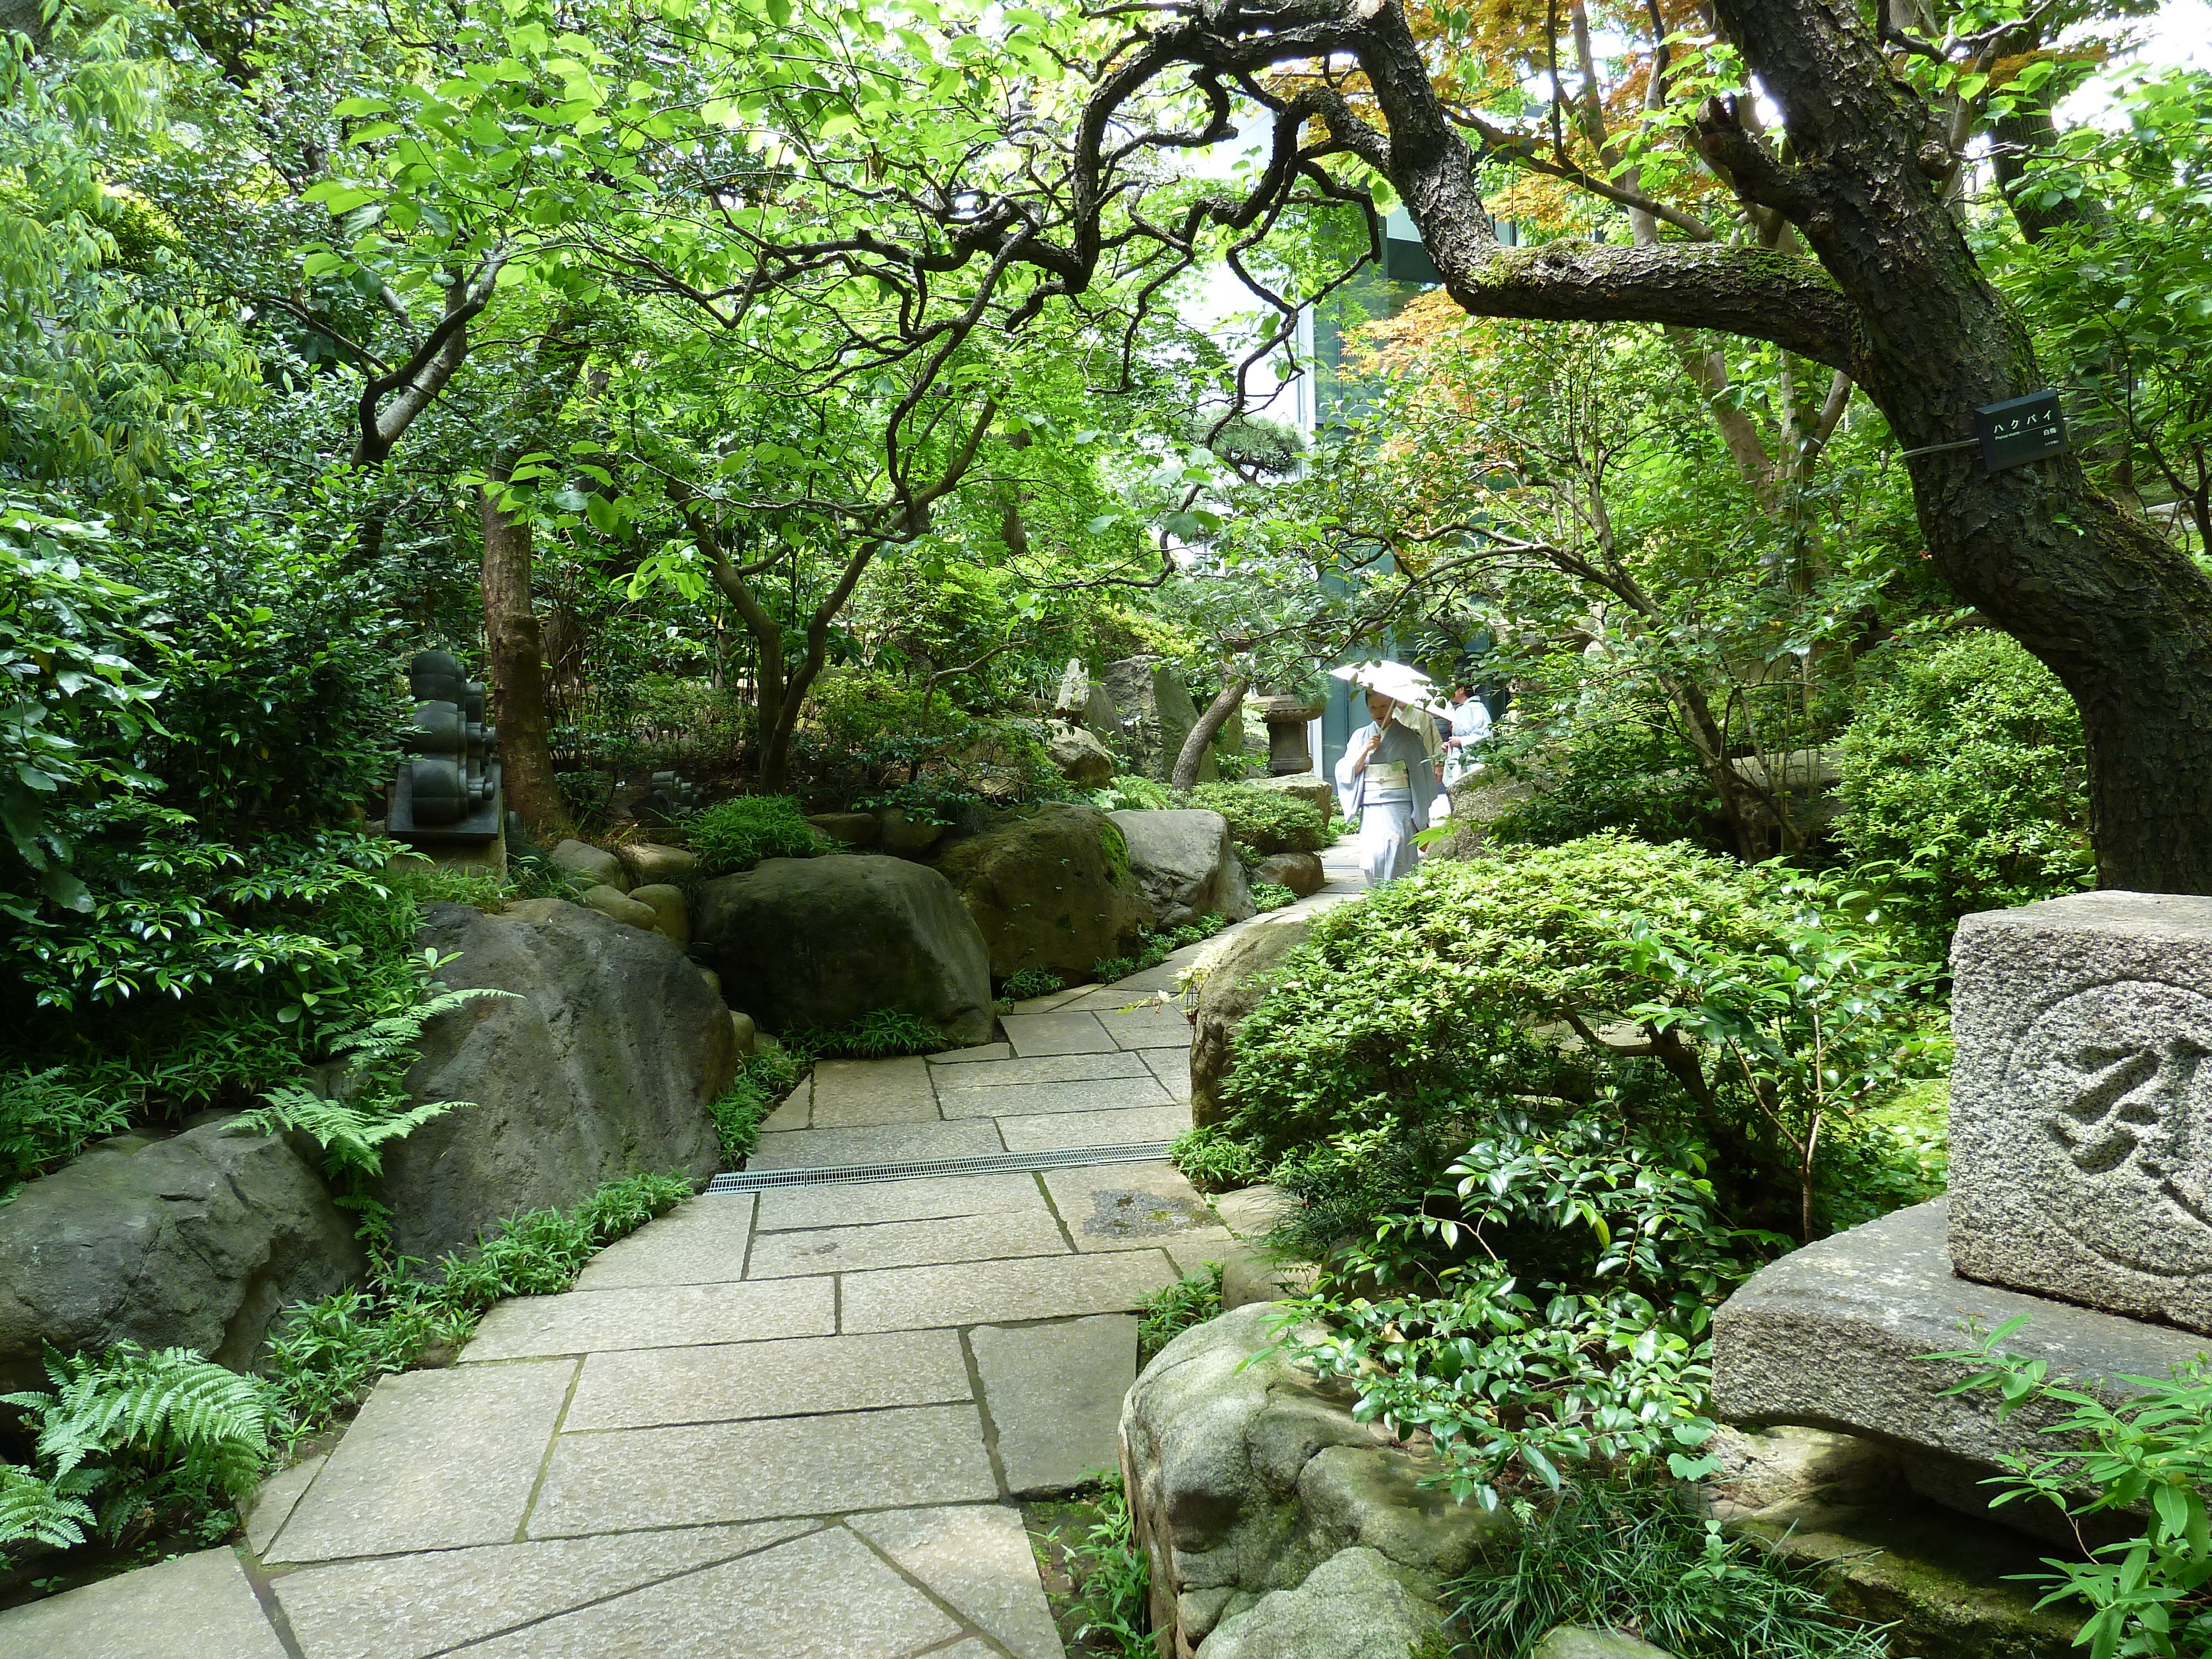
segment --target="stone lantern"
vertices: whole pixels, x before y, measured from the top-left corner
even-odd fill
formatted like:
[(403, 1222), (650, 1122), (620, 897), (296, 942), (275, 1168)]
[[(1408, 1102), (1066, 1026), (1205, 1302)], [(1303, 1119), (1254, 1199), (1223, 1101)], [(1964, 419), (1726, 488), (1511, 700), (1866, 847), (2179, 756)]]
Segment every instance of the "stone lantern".
[(1257, 699), (1257, 706), (1268, 732), (1270, 775), (1286, 775), (1312, 772), (1315, 767), (1308, 736), (1310, 723), (1322, 714), (1324, 704), (1319, 696), (1273, 695)]

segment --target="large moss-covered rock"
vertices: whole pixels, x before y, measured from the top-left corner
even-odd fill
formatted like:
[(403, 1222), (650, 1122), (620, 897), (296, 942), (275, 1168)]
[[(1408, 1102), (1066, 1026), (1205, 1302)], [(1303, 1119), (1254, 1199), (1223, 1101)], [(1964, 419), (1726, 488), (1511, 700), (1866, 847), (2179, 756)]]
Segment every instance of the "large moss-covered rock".
[(993, 1028), (988, 948), (982, 934), (951, 883), (935, 869), (893, 856), (849, 854), (809, 860), (768, 860), (745, 872), (703, 884), (696, 893), (692, 921), (694, 952), (720, 974), (724, 998), (773, 1030), (808, 1024), (842, 1026), (879, 1009), (898, 1009), (927, 1021), (960, 1045), (988, 1042)]
[(1200, 955), (1193, 973), (1200, 988), (1190, 1056), (1192, 1121), (1200, 1126), (1219, 1121), (1224, 1113), (1218, 1092), (1221, 1081), (1233, 1067), (1231, 1043), (1237, 1027), (1255, 1009), (1271, 983), (1271, 975), (1284, 956), (1305, 940), (1310, 928), (1310, 917), (1259, 922), (1234, 933)]
[(365, 1266), (351, 1215), (334, 1206), (316, 1166), (286, 1140), (245, 1131), (222, 1119), (156, 1141), (127, 1135), (94, 1148), (66, 1168), (33, 1182), (0, 1212), (0, 1391), (45, 1386), (42, 1347), (96, 1351), (126, 1339), (150, 1347), (187, 1346), (240, 1370), (253, 1362), (273, 1318), (286, 1304), (323, 1297), (359, 1281)]
[(1126, 842), (1105, 814), (1092, 807), (1052, 804), (1007, 816), (985, 831), (949, 847), (934, 866), (949, 880), (981, 932), (993, 977), (1002, 979), (1024, 969), (1080, 975), (1101, 957), (1112, 956), (1147, 912), (1131, 876)]
[[(1436, 1626), (1442, 1583), (1466, 1570), (1484, 1539), (1511, 1526), (1510, 1518), (1455, 1504), (1447, 1492), (1419, 1484), (1437, 1468), (1433, 1459), (1396, 1445), (1379, 1425), (1352, 1421), (1350, 1395), (1292, 1365), (1273, 1346), (1279, 1306), (1262, 1303), (1182, 1332), (1147, 1365), (1126, 1399), (1121, 1425), (1121, 1462), (1136, 1536), (1151, 1565), (1151, 1619), (1164, 1659), (1253, 1659), (1268, 1653), (1331, 1653), (1354, 1659), (1385, 1653), (1393, 1632), (1404, 1632), (1397, 1653)], [(1306, 1640), (1350, 1644), (1307, 1648)]]
[(1217, 812), (1196, 810), (1159, 811), (1121, 811), (1107, 815), (1125, 838), (1131, 871), (1152, 913), (1150, 925), (1163, 932), (1182, 927), (1208, 913), (1220, 914), (1231, 922), (1245, 921), (1255, 914), (1246, 878), (1225, 819)]
[(416, 939), (422, 946), (459, 955), (439, 975), (453, 988), (489, 988), (514, 994), (477, 999), (427, 1026), (407, 1085), (416, 1099), (469, 1101), (386, 1149), (380, 1196), (392, 1210), (394, 1249), (422, 1259), (468, 1246), (489, 1223), (526, 1209), (574, 1206), (605, 1182), (642, 1171), (706, 1177), (720, 1167), (719, 1141), (708, 1108), (735, 1075), (738, 1053), (727, 1009), (692, 964), (661, 933), (621, 924), (584, 907), (546, 898), (514, 904), (495, 916), (451, 903), (428, 906)]

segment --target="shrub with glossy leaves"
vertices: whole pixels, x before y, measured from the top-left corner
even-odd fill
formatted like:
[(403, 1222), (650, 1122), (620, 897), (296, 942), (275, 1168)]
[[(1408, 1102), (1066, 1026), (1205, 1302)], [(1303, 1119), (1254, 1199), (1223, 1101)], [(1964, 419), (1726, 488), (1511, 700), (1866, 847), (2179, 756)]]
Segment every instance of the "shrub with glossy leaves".
[(1837, 746), (1842, 807), (1835, 831), (1846, 851), (1870, 874), (1886, 874), (1886, 903), (1916, 932), (1925, 954), (1941, 959), (1958, 918), (1972, 911), (2009, 907), (2087, 888), (2094, 881), (2094, 854), (2089, 843), (2085, 747), (2078, 710), (2057, 678), (2006, 635), (1978, 629), (1896, 652)]

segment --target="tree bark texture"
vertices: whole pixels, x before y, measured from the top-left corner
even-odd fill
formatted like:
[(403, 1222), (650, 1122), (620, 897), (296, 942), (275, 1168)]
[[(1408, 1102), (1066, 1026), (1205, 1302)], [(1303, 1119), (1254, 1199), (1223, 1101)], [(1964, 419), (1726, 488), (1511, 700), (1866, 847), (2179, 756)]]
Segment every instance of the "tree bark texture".
[[(1715, 0), (1720, 26), (1785, 118), (1788, 161), (1759, 140), (1748, 112), (1709, 99), (1697, 114), (1703, 157), (1752, 207), (1790, 221), (1814, 258), (1704, 241), (1623, 247), (1561, 241), (1526, 249), (1500, 246), (1480, 192), (1476, 155), (1436, 92), (1424, 52), (1395, 0), (1287, 0), (1188, 16), (1154, 35), (1152, 49), (1100, 88), (1085, 118), (1174, 63), (1237, 74), (1334, 52), (1357, 57), (1382, 119), (1376, 126), (1334, 94), (1302, 94), (1297, 125), (1318, 118), (1328, 134), (1300, 156), (1349, 151), (1389, 176), (1452, 296), (1470, 314), (1702, 326), (1770, 341), (1850, 376), (1883, 413), (1906, 453), (1971, 439), (1974, 410), (2044, 387), (2025, 330), (1984, 276), (1918, 151), (1929, 119), (1924, 104), (1890, 71), (1856, 6), (1844, 0)], [(1906, 459), (1927, 551), (1954, 592), (1991, 618), (2054, 671), (2079, 705), (2085, 726), (2100, 879), (2104, 886), (2208, 894), (2212, 884), (2212, 583), (2188, 560), (2093, 489), (2071, 454), (1989, 475), (1971, 444)]]
[(497, 495), (506, 481), (502, 468), (478, 493), (479, 518), (483, 534), (482, 592), (488, 654), (506, 802), (532, 836), (543, 840), (566, 833), (569, 821), (551, 756), (544, 690), (541, 632), (532, 599), (531, 526), (527, 518), (511, 515), (501, 507)]
[(1204, 755), (1232, 713), (1239, 711), (1250, 683), (1249, 673), (1231, 673), (1221, 690), (1200, 716), (1182, 744), (1171, 770), (1170, 787), (1182, 792), (1194, 786)]

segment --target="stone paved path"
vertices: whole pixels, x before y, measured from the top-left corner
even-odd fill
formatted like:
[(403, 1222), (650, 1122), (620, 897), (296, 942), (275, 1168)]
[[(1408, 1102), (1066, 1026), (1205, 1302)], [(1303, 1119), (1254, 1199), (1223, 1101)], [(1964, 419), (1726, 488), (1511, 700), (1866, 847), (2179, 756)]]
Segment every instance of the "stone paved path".
[[(702, 1195), (599, 1255), (568, 1293), (499, 1304), (453, 1368), (384, 1378), (334, 1451), (273, 1477), (248, 1519), (246, 1545), (177, 1559), (0, 1616), (0, 1652), (37, 1659), (1062, 1659), (1015, 1498), (1066, 1490), (1115, 1462), (1115, 1424), (1135, 1366), (1135, 1299), (1224, 1253), (1231, 1235), (1170, 1164), (1149, 1162)], [(1167, 1139), (1188, 1126), (1188, 1026), (1156, 999), (1194, 949), (1134, 979), (1041, 999), (1004, 1018), (1005, 1042), (927, 1060), (824, 1063), (769, 1121), (754, 1169), (807, 1168)], [(1331, 884), (1304, 909), (1356, 891), (1348, 848), (1330, 855)]]

